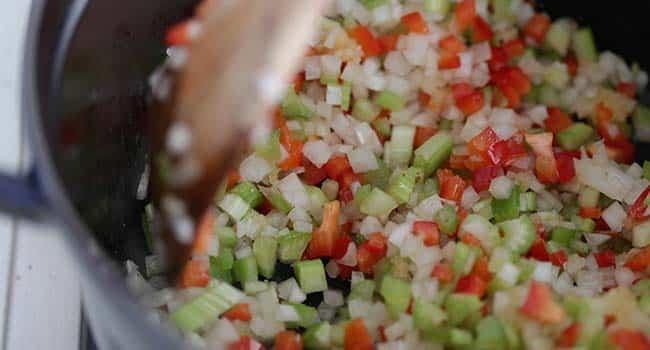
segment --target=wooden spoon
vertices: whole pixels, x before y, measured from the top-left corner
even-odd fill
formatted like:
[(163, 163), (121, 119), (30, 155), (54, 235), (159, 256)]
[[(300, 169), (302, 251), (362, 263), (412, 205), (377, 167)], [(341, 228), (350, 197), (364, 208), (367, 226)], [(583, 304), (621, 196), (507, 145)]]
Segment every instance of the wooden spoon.
[(307, 43), (315, 32), (317, 20), (328, 0), (220, 0), (202, 8), (202, 26), (200, 34), (187, 48), (189, 55), (186, 63), (174, 78), (175, 83), (168, 98), (157, 103), (152, 110), (152, 198), (160, 217), (158, 229), (164, 239), (164, 256), (172, 280), (176, 280), (182, 267), (191, 259), (195, 228), (208, 208), (214, 201), (215, 194), (221, 181), (247, 143), (249, 131), (254, 124), (269, 124), (268, 112), (283, 92), (283, 82), (288, 81), (307, 49)]

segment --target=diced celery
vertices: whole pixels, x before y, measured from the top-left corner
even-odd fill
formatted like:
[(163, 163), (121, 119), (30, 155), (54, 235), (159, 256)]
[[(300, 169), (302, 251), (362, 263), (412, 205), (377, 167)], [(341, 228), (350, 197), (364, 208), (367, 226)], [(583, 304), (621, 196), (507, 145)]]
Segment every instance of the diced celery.
[(378, 118), (378, 119), (373, 120), (372, 125), (377, 132), (378, 133), (382, 136), (385, 137), (389, 137), (391, 134), (391, 126), (390, 121), (386, 118)]
[(263, 200), (263, 197), (261, 193), (253, 183), (247, 181), (243, 181), (236, 185), (230, 192), (237, 195), (245, 201), (252, 208), (254, 208), (261, 204)]
[(294, 269), (295, 275), (303, 292), (306, 294), (323, 291), (327, 289), (327, 282), (323, 263), (319, 258), (314, 260), (307, 260), (296, 262), (293, 267)]
[(413, 152), (413, 145), (416, 129), (412, 126), (394, 126), (392, 130), (391, 138), (388, 148), (388, 155), (389, 153), (388, 163), (394, 167), (400, 166), (404, 167), (408, 165), (411, 159)]
[(370, 279), (365, 279), (358, 282), (351, 287), (350, 293), (348, 297), (349, 300), (356, 299), (361, 299), (371, 301), (373, 296), (376, 285), (375, 281)]
[(414, 327), (423, 332), (431, 332), (444, 321), (445, 321), (447, 316), (441, 308), (436, 304), (425, 302), (417, 298), (413, 306), (413, 312), (412, 314)]
[(589, 245), (586, 243), (580, 240), (575, 240), (570, 243), (569, 247), (577, 253), (581, 255), (588, 255), (591, 249)]
[(375, 187), (382, 189), (386, 189), (388, 185), (391, 174), (391, 170), (382, 159), (378, 159), (378, 168), (374, 170), (367, 172), (363, 174), (363, 180), (364, 184), (369, 184)]
[(422, 172), (419, 168), (412, 167), (400, 172), (397, 176), (393, 176), (393, 177), (389, 184), (387, 192), (400, 204), (408, 202), (415, 187), (416, 181), (422, 176)]
[(495, 349), (504, 349), (508, 348), (508, 343), (504, 329), (501, 322), (493, 316), (488, 316), (479, 322), (476, 329), (477, 337), (476, 341), (474, 345), (476, 349), (482, 349), (486, 350)]
[(250, 209), (249, 204), (237, 195), (233, 194), (226, 194), (223, 198), (219, 204), (219, 207), (233, 218), (233, 220), (238, 221), (242, 219)]
[(290, 233), (279, 237), (278, 240), (278, 257), (281, 262), (287, 264), (292, 263), (299, 260), (307, 247), (311, 239), (311, 233), (307, 232), (291, 231)]
[(262, 192), (269, 201), (273, 207), (284, 214), (288, 214), (292, 210), (292, 206), (283, 196), (278, 190), (274, 189), (269, 189), (268, 191)]
[(320, 350), (326, 350), (330, 348), (331, 342), (331, 325), (327, 322), (322, 322), (315, 325), (310, 326), (303, 335), (304, 344), (307, 349)]
[(290, 328), (302, 327), (305, 328), (309, 327), (315, 324), (318, 320), (318, 311), (313, 307), (308, 306), (303, 304), (289, 304), (294, 307), (294, 309), (298, 315), (299, 319), (297, 322), (290, 322), (286, 325)]
[(634, 126), (635, 138), (642, 142), (650, 142), (650, 108), (640, 104), (638, 104), (633, 114), (632, 122)]
[(492, 224), (489, 220), (479, 215), (473, 214), (469, 214), (461, 224), (460, 232), (467, 232), (472, 234), (481, 242), (481, 246), (489, 252), (501, 243), (501, 239), (498, 228)]
[(274, 237), (262, 236), (254, 240), (253, 245), (253, 251), (260, 274), (268, 279), (272, 278), (275, 271), (275, 266), (277, 258), (278, 242)]
[(448, 318), (448, 323), (453, 326), (457, 326), (463, 323), (467, 319), (474, 317), (476, 315), (480, 316), (480, 312), (483, 307), (483, 304), (477, 296), (472, 294), (450, 294), (445, 301), (445, 308)]
[(373, 188), (371, 192), (361, 204), (360, 209), (361, 213), (372, 216), (381, 217), (389, 215), (391, 211), (397, 208), (398, 204), (392, 197), (378, 188)]
[(573, 35), (573, 49), (579, 61), (586, 61), (593, 62), (598, 60), (598, 54), (594, 39), (593, 34), (590, 28), (579, 28)]
[(637, 282), (632, 286), (632, 290), (635, 294), (639, 295), (650, 294), (650, 278), (646, 278), (641, 280)]
[(571, 29), (568, 21), (564, 20), (557, 20), (550, 26), (548, 31), (546, 35), (545, 41), (546, 45), (563, 57), (567, 54), (570, 45), (571, 39)]
[(493, 10), (493, 16), (496, 21), (503, 21), (512, 23), (514, 21), (515, 17), (512, 11), (512, 6), (511, 4), (512, 0), (490, 0)]
[(445, 17), (449, 12), (451, 8), (451, 0), (424, 0), (424, 9), (426, 12), (430, 12), (439, 14)]
[(171, 313), (169, 318), (172, 323), (183, 332), (193, 332), (203, 327), (229, 309), (243, 299), (244, 295), (241, 291), (224, 282), (216, 281), (211, 281), (202, 294), (186, 303)]
[(600, 195), (599, 191), (596, 190), (589, 186), (585, 186), (581, 188), (579, 193), (578, 200), (580, 207), (592, 208), (598, 206), (599, 199)]
[(646, 246), (650, 245), (650, 221), (646, 221), (642, 223), (634, 226), (633, 231), (633, 246), (637, 248), (642, 248)]
[(410, 284), (400, 279), (386, 274), (382, 279), (379, 293), (383, 298), (389, 314), (393, 319), (397, 319), (399, 315), (407, 310), (411, 297), (411, 289)]
[(423, 169), (424, 177), (428, 177), (432, 174), (450, 157), (453, 145), (453, 140), (450, 134), (443, 132), (439, 132), (414, 151), (414, 157), (413, 166)]
[(345, 333), (346, 325), (347, 327), (348, 322), (344, 321), (331, 326), (330, 336), (332, 347), (343, 347), (344, 343)]
[(472, 208), (472, 211), (478, 215), (479, 215), (489, 220), (493, 218), (492, 208), (491, 203), (492, 199), (491, 198), (487, 198), (482, 200), (481, 200), (475, 204)]
[(609, 343), (609, 338), (608, 334), (606, 330), (599, 330), (591, 339), (589, 343), (588, 350), (606, 350), (614, 348), (610, 342)]
[(523, 345), (522, 342), (521, 337), (518, 333), (515, 324), (509, 323), (502, 323), (508, 346), (504, 348), (512, 350), (516, 350), (523, 349)]
[(500, 222), (517, 218), (519, 216), (520, 204), (520, 190), (518, 185), (513, 188), (509, 197), (505, 199), (500, 199), (492, 198), (492, 212), (496, 221), (496, 222)]
[(593, 128), (588, 125), (584, 123), (575, 123), (568, 128), (560, 132), (556, 135), (556, 139), (558, 143), (563, 149), (568, 150), (577, 150), (584, 145), (592, 138), (593, 134)]
[(324, 193), (319, 187), (313, 186), (305, 186), (309, 197), (310, 202), (310, 206), (309, 211), (312, 215), (318, 210), (322, 208), (327, 201), (327, 198)]
[(311, 118), (314, 113), (302, 100), (296, 93), (292, 87), (289, 87), (285, 96), (281, 103), (281, 108), (283, 116), (289, 119), (307, 119)]
[(214, 278), (225, 282), (232, 283), (232, 270), (234, 263), (234, 257), (230, 248), (222, 248), (218, 256), (210, 256), (210, 275)]
[(341, 109), (345, 111), (349, 110), (350, 106), (351, 98), (351, 87), (350, 83), (344, 83), (341, 87)]
[(561, 98), (558, 90), (551, 86), (547, 84), (543, 84), (539, 87), (538, 94), (538, 102), (550, 106), (559, 106)]
[(528, 215), (523, 215), (517, 219), (502, 222), (499, 226), (504, 231), (504, 245), (514, 253), (520, 255), (525, 253), (530, 249), (536, 238), (536, 227)]
[(570, 78), (566, 64), (554, 64), (547, 68), (544, 74), (544, 81), (553, 87), (557, 89), (561, 89), (565, 88), (568, 83)]
[(647, 314), (650, 313), (650, 294), (648, 294), (641, 296), (639, 299), (638, 304), (641, 311)]
[(430, 197), (435, 194), (439, 194), (439, 184), (437, 178), (426, 178), (422, 184), (422, 187), (420, 192), (419, 199), (425, 199)]
[(279, 130), (274, 130), (269, 136), (267, 140), (263, 143), (256, 146), (255, 150), (256, 154), (271, 163), (274, 163), (280, 160), (282, 156), (280, 141), (280, 134)]
[(350, 30), (359, 25), (358, 21), (353, 17), (348, 15), (343, 17), (342, 22), (341, 24), (346, 31)]
[(594, 232), (596, 226), (596, 222), (592, 219), (587, 218), (583, 218), (579, 216), (574, 216), (572, 221), (573, 221), (576, 226), (576, 230), (582, 232), (588, 232), (586, 233)]
[(258, 271), (256, 259), (253, 255), (251, 255), (234, 261), (233, 268), (234, 279), (239, 282), (243, 284), (247, 282), (256, 281), (258, 280)]
[(567, 247), (576, 237), (577, 233), (575, 230), (563, 227), (555, 227), (551, 232), (551, 240)]
[(520, 211), (523, 212), (535, 212), (537, 209), (537, 193), (528, 191), (520, 194)]
[(320, 83), (323, 85), (337, 85), (338, 87), (338, 78), (337, 76), (327, 75), (322, 75), (320, 78)]
[(385, 4), (389, 1), (387, 0), (360, 0), (360, 1), (368, 10), (372, 10)]
[(216, 227), (215, 230), (217, 236), (219, 240), (219, 244), (225, 247), (229, 247), (231, 248), (235, 246), (237, 242), (237, 237), (236, 233), (233, 228), (226, 226), (222, 227)]
[(471, 246), (461, 242), (458, 242), (455, 246), (455, 250), (454, 250), (452, 267), (455, 276), (459, 276), (464, 274), (466, 268), (469, 264), (468, 265), (468, 261), (474, 257), (475, 253)]
[(403, 97), (393, 92), (386, 90), (379, 92), (376, 98), (375, 103), (381, 107), (393, 111), (400, 111), (405, 107), (406, 103), (406, 99)]
[(519, 266), (520, 272), (518, 278), (517, 283), (523, 283), (529, 280), (532, 276), (535, 270), (536, 266), (533, 262), (530, 261), (525, 259), (521, 259), (517, 264), (518, 268)]
[(455, 347), (462, 347), (471, 345), (473, 341), (472, 333), (467, 330), (459, 328), (452, 328), (449, 333), (449, 344)]
[(361, 99), (355, 99), (351, 114), (356, 120), (364, 121), (369, 123), (373, 121), (379, 115), (380, 111), (372, 102), (367, 99), (359, 98)]
[(372, 191), (372, 186), (367, 184), (363, 185), (357, 189), (355, 193), (354, 198), (355, 206), (356, 204), (359, 208), (364, 201), (365, 201)]
[(449, 119), (444, 118), (440, 120), (438, 126), (439, 130), (444, 131), (448, 131), (452, 129), (453, 127), (453, 121)]

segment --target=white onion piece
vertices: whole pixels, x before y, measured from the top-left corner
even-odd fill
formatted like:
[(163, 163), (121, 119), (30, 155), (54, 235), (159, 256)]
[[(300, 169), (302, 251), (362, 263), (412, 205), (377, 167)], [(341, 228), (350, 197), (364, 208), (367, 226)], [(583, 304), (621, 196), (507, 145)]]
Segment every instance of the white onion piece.
[(304, 144), (303, 153), (307, 159), (317, 167), (319, 168), (323, 166), (331, 158), (332, 152), (329, 146), (324, 141), (320, 140), (310, 141)]
[(589, 233), (585, 233), (584, 236), (589, 246), (594, 247), (596, 247), (604, 243), (609, 240), (611, 236), (604, 234)]
[(308, 208), (310, 203), (308, 194), (304, 186), (298, 177), (295, 173), (291, 173), (280, 181), (279, 181), (277, 186), (280, 191), (286, 200), (290, 203), (295, 207)]
[(344, 305), (344, 297), (341, 291), (328, 289), (329, 290), (324, 291), (323, 294), (323, 300), (326, 304), (334, 307), (338, 307)]
[(357, 265), (357, 252), (356, 245), (352, 242), (350, 242), (347, 249), (345, 254), (342, 258), (338, 260), (339, 263), (343, 265), (352, 267)]
[(380, 155), (383, 151), (383, 147), (376, 133), (368, 123), (364, 122), (358, 122), (354, 124), (354, 128), (355, 134), (357, 138), (358, 144), (366, 148), (371, 151), (376, 155)]
[(326, 103), (329, 105), (341, 105), (342, 101), (342, 90), (340, 86), (332, 85), (328, 85), (327, 88), (326, 99)]
[(334, 131), (340, 138), (344, 140), (347, 145), (353, 146), (357, 145), (357, 140), (355, 132), (353, 128), (352, 124), (349, 119), (342, 114), (338, 114), (332, 122), (331, 127)]
[(355, 173), (363, 173), (374, 170), (378, 168), (378, 164), (377, 159), (372, 152), (365, 148), (357, 148), (347, 154), (350, 165)]
[(320, 60), (322, 72), (322, 75), (328, 77), (337, 77), (340, 75), (340, 71), (342, 62), (341, 58), (335, 55), (324, 55), (320, 56)]
[(606, 209), (602, 213), (602, 218), (613, 231), (618, 232), (622, 230), (624, 222), (627, 216), (626, 212), (623, 208), (618, 202), (614, 202)]
[(495, 199), (505, 199), (509, 197), (512, 190), (514, 186), (514, 182), (508, 177), (502, 175), (492, 180), (489, 189), (489, 191)]
[(311, 56), (305, 58), (305, 64), (304, 62), (305, 72), (305, 80), (313, 80), (320, 79), (321, 75), (321, 59), (317, 56)]
[(271, 172), (272, 168), (270, 164), (264, 159), (254, 154), (253, 154), (248, 157), (241, 163), (239, 168), (241, 177), (245, 180), (253, 182), (259, 182), (263, 180), (265, 176)]
[(289, 305), (287, 305), (281, 304), (283, 305), (279, 305), (277, 315), (276, 313), (277, 320), (284, 322), (296, 322), (300, 320), (300, 318), (296, 310), (293, 306)]
[(386, 56), (384, 62), (384, 66), (389, 73), (400, 76), (405, 76), (411, 70), (412, 66), (405, 58), (400, 51), (390, 51)]
[(430, 197), (425, 199), (418, 204), (419, 205), (412, 210), (419, 218), (426, 220), (431, 220), (435, 214), (438, 210), (442, 209), (443, 205), (440, 198), (436, 193)]
[(480, 197), (472, 186), (469, 186), (464, 190), (461, 201), (461, 206), (466, 209), (469, 209), (476, 203), (480, 200)]

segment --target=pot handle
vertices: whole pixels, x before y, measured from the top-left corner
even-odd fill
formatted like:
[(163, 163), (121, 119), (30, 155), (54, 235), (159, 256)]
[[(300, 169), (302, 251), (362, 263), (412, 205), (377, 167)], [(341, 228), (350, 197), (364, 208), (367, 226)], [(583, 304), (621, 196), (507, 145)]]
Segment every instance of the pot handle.
[(35, 169), (31, 169), (28, 174), (21, 176), (13, 176), (0, 173), (0, 211), (31, 219), (38, 219), (42, 217), (46, 211), (46, 203)]

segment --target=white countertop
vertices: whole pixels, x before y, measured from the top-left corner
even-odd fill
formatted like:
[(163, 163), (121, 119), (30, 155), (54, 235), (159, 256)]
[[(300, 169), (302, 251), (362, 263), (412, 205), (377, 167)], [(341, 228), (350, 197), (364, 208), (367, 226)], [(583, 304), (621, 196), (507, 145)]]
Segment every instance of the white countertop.
[[(79, 349), (81, 294), (76, 271), (62, 242), (58, 228), (50, 224), (35, 224), (0, 214), (0, 350), (29, 349)], [(23, 143), (19, 110), (21, 63), (22, 48), (30, 4), (29, 0), (7, 1), (0, 14), (0, 85), (0, 108), (3, 122), (0, 132), (2, 143), (0, 150), (0, 170), (16, 174), (21, 169), (28, 168), (30, 163)]]

